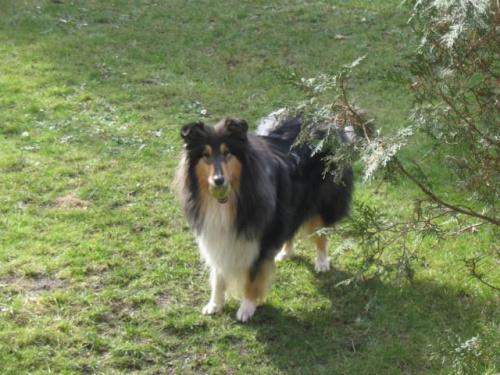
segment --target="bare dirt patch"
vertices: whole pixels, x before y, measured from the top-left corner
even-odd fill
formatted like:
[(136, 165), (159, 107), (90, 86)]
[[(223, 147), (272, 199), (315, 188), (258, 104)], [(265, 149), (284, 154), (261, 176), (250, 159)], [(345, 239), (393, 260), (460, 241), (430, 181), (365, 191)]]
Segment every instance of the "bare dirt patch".
[(58, 289), (66, 289), (68, 284), (64, 281), (59, 279), (48, 277), (34, 277), (36, 278), (11, 276), (6, 278), (0, 278), (0, 288), (9, 288), (18, 292), (19, 293), (39, 293), (45, 291), (50, 291)]
[(72, 193), (65, 196), (56, 199), (54, 202), (57, 206), (62, 208), (69, 209), (81, 209), (86, 210), (90, 206), (90, 202), (82, 199), (76, 196), (76, 195)]

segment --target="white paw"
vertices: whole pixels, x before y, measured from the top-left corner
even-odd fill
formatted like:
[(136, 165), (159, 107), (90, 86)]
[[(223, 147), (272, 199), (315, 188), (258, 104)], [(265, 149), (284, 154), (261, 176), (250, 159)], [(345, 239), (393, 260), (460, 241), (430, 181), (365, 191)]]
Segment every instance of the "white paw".
[(277, 254), (275, 258), (275, 261), (279, 262), (280, 261), (286, 260), (291, 258), (291, 254), (290, 254), (283, 250), (281, 250), (280, 253)]
[(243, 322), (247, 322), (254, 314), (256, 310), (256, 305), (254, 301), (244, 299), (241, 304), (240, 307), (237, 312), (236, 317), (238, 321)]
[(315, 270), (317, 273), (328, 272), (330, 269), (330, 264), (328, 259), (324, 260), (317, 260), (315, 266)]
[(217, 304), (213, 302), (209, 302), (207, 305), (206, 304), (202, 310), (202, 313), (205, 315), (211, 315), (220, 313), (222, 310), (222, 304)]

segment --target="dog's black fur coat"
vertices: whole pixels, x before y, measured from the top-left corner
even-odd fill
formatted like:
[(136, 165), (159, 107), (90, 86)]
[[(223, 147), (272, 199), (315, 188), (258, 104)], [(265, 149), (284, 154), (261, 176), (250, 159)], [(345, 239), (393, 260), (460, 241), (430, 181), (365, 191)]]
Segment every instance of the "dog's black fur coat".
[(353, 186), (353, 174), (350, 168), (344, 171), (339, 183), (335, 182), (335, 168), (325, 175), (324, 153), (313, 154), (312, 147), (305, 145), (293, 146), (301, 130), (301, 119), (297, 117), (284, 122), (265, 136), (247, 135), (248, 125), (244, 120), (226, 120), (223, 126), (210, 126), (199, 122), (186, 125), (182, 130), (182, 136), (185, 142), (186, 158), (187, 163), (184, 206), (190, 224), (196, 232), (202, 231), (203, 219), (200, 215), (200, 190), (196, 170), (197, 163), (203, 156), (203, 148), (208, 145), (217, 150), (220, 144), (224, 143), (241, 164), (241, 173), (236, 206), (235, 227), (239, 235), (260, 242), (259, 255), (254, 266), (255, 270), (262, 260), (273, 258), (284, 243), (289, 240), (308, 219), (319, 215), (325, 226), (331, 226), (348, 214)]

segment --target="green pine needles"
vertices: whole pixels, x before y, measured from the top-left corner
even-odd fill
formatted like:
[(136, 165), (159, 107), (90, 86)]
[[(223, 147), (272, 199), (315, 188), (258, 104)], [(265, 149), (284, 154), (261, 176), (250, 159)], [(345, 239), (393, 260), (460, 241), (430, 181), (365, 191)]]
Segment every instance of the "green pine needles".
[[(329, 124), (328, 136), (316, 145), (317, 150), (332, 150), (326, 159), (329, 166), (336, 165), (340, 172), (348, 165), (362, 161), (364, 181), (391, 176), (403, 177), (417, 187), (421, 194), (414, 204), (414, 211), (411, 217), (395, 222), (389, 220), (375, 208), (366, 203), (357, 204), (347, 229), (339, 230), (349, 238), (355, 237), (360, 248), (360, 274), (373, 273), (380, 275), (392, 271), (413, 277), (412, 263), (421, 258), (418, 251), (423, 240), (428, 237), (443, 239), (474, 231), (483, 224), (491, 230), (493, 241), (490, 248), (479, 249), (465, 259), (464, 263), (472, 276), (494, 289), (499, 289), (487, 281), (487, 273), (479, 271), (484, 253), (500, 260), (500, 52), (500, 14), (498, 2), (483, 0), (415, 0), (405, 3), (410, 7), (411, 15), (408, 22), (419, 42), (407, 58), (413, 104), (408, 122), (391, 134), (380, 134), (353, 99), (349, 81), (356, 67), (363, 62), (363, 57), (333, 73), (306, 79), (292, 72), (286, 76), (306, 93), (306, 99), (293, 110), (303, 116), (305, 123), (311, 126), (304, 131), (303, 138), (309, 137), (317, 124)], [(408, 142), (419, 142), (426, 145), (418, 156), (408, 156), (402, 151)], [(430, 176), (426, 167), (427, 163), (437, 163), (442, 167), (439, 176)], [(446, 179), (447, 183), (434, 184), (435, 179)], [(343, 142), (341, 133), (347, 134), (348, 142)]]

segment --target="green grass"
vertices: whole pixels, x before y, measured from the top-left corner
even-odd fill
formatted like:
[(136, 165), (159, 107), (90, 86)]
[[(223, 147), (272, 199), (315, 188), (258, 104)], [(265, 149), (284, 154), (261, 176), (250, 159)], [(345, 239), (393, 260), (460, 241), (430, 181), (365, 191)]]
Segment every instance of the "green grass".
[[(178, 1), (128, 0), (98, 1), (0, 0), (0, 374), (90, 373), (117, 374), (209, 373), (312, 374), (451, 374), (470, 364), (476, 373), (494, 374), (500, 370), (498, 354), (500, 303), (497, 295), (467, 277), (460, 259), (491, 244), (487, 229), (443, 244), (428, 243), (414, 283), (366, 280), (358, 285), (335, 287), (352, 274), (348, 257), (335, 260), (333, 272), (317, 276), (312, 269), (313, 251), (302, 242), (296, 260), (279, 264), (275, 284), (266, 303), (248, 325), (235, 322), (237, 301), (230, 301), (221, 316), (207, 318), (199, 313), (209, 294), (207, 276), (171, 185), (181, 146), (179, 131), (182, 124), (202, 117), (213, 122), (226, 115), (246, 118), (252, 124), (272, 110), (301, 98), (299, 92), (283, 83), (273, 72), (280, 67), (292, 68), (307, 77), (333, 70), (367, 54), (352, 86), (359, 102), (374, 117), (382, 130), (388, 131), (404, 124), (409, 104), (407, 88), (400, 82), (402, 55), (411, 43), (404, 11), (396, 0), (375, 3), (368, 1)], [(408, 183), (401, 181), (379, 187), (358, 184), (356, 199), (366, 200), (396, 215), (406, 211), (416, 193)], [(455, 349), (471, 337), (480, 336), (483, 355), (459, 355)], [(408, 154), (419, 155), (418, 144)], [(439, 177), (439, 164), (432, 172)]]

